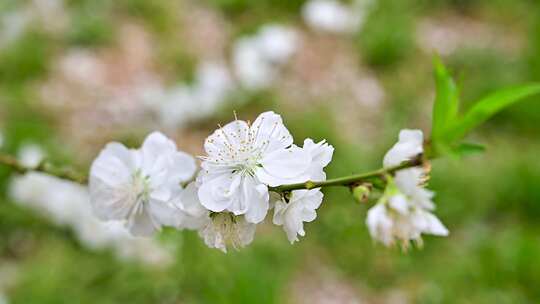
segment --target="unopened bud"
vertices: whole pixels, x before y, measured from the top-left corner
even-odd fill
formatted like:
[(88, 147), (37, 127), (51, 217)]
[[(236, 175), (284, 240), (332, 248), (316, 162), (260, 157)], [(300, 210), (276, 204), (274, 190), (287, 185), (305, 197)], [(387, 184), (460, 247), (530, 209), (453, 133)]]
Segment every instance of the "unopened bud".
[(363, 184), (355, 186), (352, 189), (352, 194), (355, 200), (359, 202), (360, 203), (367, 203), (370, 194), (372, 189), (372, 185), (370, 184)]

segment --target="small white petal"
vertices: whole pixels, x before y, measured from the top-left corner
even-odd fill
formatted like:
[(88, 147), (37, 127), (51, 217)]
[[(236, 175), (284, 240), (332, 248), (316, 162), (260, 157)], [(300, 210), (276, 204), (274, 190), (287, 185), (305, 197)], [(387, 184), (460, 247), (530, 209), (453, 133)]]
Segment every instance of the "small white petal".
[(123, 188), (122, 186), (118, 188), (112, 187), (105, 183), (101, 180), (96, 178), (90, 178), (89, 188), (92, 207), (96, 216), (102, 220), (117, 220), (124, 219), (128, 216), (133, 204), (133, 194), (129, 191), (127, 183)]
[(150, 216), (157, 222), (161, 225), (175, 227), (173, 226), (177, 226), (179, 210), (171, 204), (167, 202), (159, 201), (151, 199), (147, 204), (148, 204), (147, 210)]
[(96, 159), (92, 164), (90, 172), (90, 178), (96, 178), (108, 185), (114, 186), (128, 182), (131, 176), (131, 174), (135, 169), (137, 165), (136, 156), (136, 152), (128, 149), (120, 143), (108, 143)]
[(243, 199), (247, 202), (249, 202), (249, 208), (245, 214), (245, 218), (247, 222), (254, 223), (259, 223), (264, 220), (265, 217), (269, 208), (269, 196), (267, 186), (259, 184), (258, 186), (253, 180), (249, 182), (246, 181), (243, 186)]
[(366, 222), (369, 231), (372, 238), (381, 242), (387, 246), (392, 245), (393, 241), (393, 236), (392, 232), (394, 224), (392, 218), (388, 214), (385, 205), (381, 203), (378, 203), (368, 211), (367, 216)]
[(250, 197), (246, 197), (245, 192), (247, 185), (251, 185), (255, 184), (250, 176), (243, 176), (240, 174), (232, 174), (232, 181), (229, 187), (229, 194), (227, 197), (230, 199), (231, 205), (226, 209), (236, 215), (240, 215), (246, 213), (251, 202), (249, 198)]
[(292, 148), (281, 150), (277, 150), (266, 155), (261, 162), (262, 168), (258, 169), (256, 173), (258, 178), (262, 182), (271, 186), (278, 186), (285, 183), (290, 183), (291, 179), (297, 182), (305, 181), (309, 179), (309, 175), (307, 175), (308, 169), (311, 163), (311, 157), (303, 149), (296, 147), (290, 147)]
[(389, 206), (393, 209), (400, 213), (400, 214), (405, 215), (409, 212), (409, 204), (405, 195), (401, 194), (396, 194), (398, 195), (391, 196), (389, 199)]
[(236, 191), (236, 189), (231, 189), (231, 185), (233, 181), (233, 174), (228, 175), (224, 174), (223, 175), (219, 175), (202, 183), (199, 188), (198, 193), (199, 198), (202, 205), (208, 209), (215, 212), (220, 212), (228, 208), (232, 205), (231, 195), (231, 191)]
[(303, 149), (310, 155), (311, 159), (311, 163), (309, 167), (309, 179), (313, 181), (321, 181), (326, 180), (326, 175), (323, 169), (329, 164), (332, 158), (334, 150), (333, 146), (329, 145), (324, 140), (314, 144), (313, 140), (308, 138), (304, 142)]
[(440, 236), (448, 236), (449, 232), (439, 219), (433, 214), (427, 211), (422, 210), (418, 210), (414, 216), (414, 220), (416, 225), (423, 233), (435, 235)]
[(423, 152), (423, 134), (421, 130), (401, 130), (399, 136), (399, 140), (387, 153), (384, 157), (383, 162), (384, 167), (388, 167), (395, 166), (400, 164), (404, 161), (409, 160), (415, 157)]
[(164, 155), (169, 155), (175, 153), (177, 150), (175, 143), (159, 132), (153, 132), (145, 139), (141, 148), (142, 162), (141, 166), (144, 172), (149, 173), (159, 169), (154, 168), (157, 164), (158, 159)]
[(197, 166), (194, 157), (184, 152), (179, 151), (172, 154), (170, 162), (169, 170), (171, 171), (171, 176), (176, 180), (180, 182), (184, 182), (190, 180), (194, 175), (197, 169)]
[(281, 116), (271, 111), (267, 111), (259, 115), (251, 127), (251, 131), (256, 135), (256, 141), (255, 145), (258, 147), (264, 147), (266, 153), (269, 153), (278, 150), (287, 148), (293, 144), (293, 138), (283, 123)]
[(139, 236), (146, 237), (150, 236), (155, 233), (159, 229), (159, 225), (153, 220), (147, 207), (140, 205), (137, 206), (128, 219), (127, 226), (128, 230), (135, 236)]
[(181, 210), (178, 218), (177, 227), (181, 228), (194, 229), (199, 229), (206, 225), (210, 219), (208, 210), (200, 203), (198, 196), (198, 189), (195, 182), (191, 182), (183, 191), (182, 190), (180, 195), (175, 198), (174, 203), (177, 207)]
[(229, 123), (213, 132), (205, 141), (204, 146), (206, 152), (209, 156), (214, 157), (220, 158), (225, 155), (224, 151), (230, 151), (232, 147), (238, 147), (242, 141), (248, 141), (249, 125), (245, 121), (237, 120), (234, 121)]

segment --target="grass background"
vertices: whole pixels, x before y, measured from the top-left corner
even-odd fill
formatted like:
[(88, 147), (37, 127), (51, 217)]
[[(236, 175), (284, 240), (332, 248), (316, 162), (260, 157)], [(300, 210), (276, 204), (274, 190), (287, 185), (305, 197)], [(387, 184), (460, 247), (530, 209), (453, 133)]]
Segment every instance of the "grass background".
[[(168, 269), (155, 269), (116, 259), (112, 253), (89, 251), (79, 244), (68, 228), (57, 227), (38, 215), (11, 203), (5, 193), (10, 174), (6, 168), (0, 167), (0, 267), (16, 264), (17, 274), (5, 292), (12, 303), (294, 303), (308, 297), (310, 285), (323, 290), (333, 284), (350, 289), (366, 303), (538, 303), (540, 299), (540, 197), (540, 99), (536, 97), (521, 103), (496, 116), (473, 134), (474, 139), (488, 146), (487, 153), (460, 160), (445, 159), (434, 162), (430, 188), (436, 191), (437, 213), (451, 231), (449, 238), (425, 237), (425, 248), (404, 253), (373, 244), (364, 225), (367, 206), (355, 204), (345, 189), (328, 189), (316, 221), (306, 225), (307, 236), (291, 247), (280, 228), (268, 225), (260, 228), (252, 245), (240, 251), (226, 254), (206, 248), (195, 233), (166, 230), (158, 238), (178, 246), (176, 262)], [(232, 107), (251, 120), (258, 111), (270, 109), (281, 112), (288, 127), (297, 140), (307, 137), (326, 139), (336, 147), (334, 159), (327, 171), (330, 177), (379, 167), (383, 153), (395, 141), (398, 129), (419, 127), (429, 132), (431, 99), (426, 97), (433, 88), (431, 77), (431, 54), (421, 51), (415, 39), (420, 21), (426, 18), (437, 20), (449, 15), (466, 20), (478, 20), (490, 26), (508, 29), (509, 35), (521, 36), (522, 46), (510, 55), (496, 47), (459, 48), (444, 59), (460, 85), (465, 107), (485, 93), (507, 85), (540, 80), (540, 5), (537, 1), (483, 0), (378, 0), (362, 29), (350, 37), (339, 38), (354, 51), (348, 55), (381, 80), (387, 97), (374, 120), (348, 122), (334, 109), (347, 106), (344, 100), (299, 104), (285, 99), (274, 89), (254, 94), (245, 92), (237, 98), (254, 101), (229, 107), (189, 129), (208, 134), (217, 122), (230, 120)], [(0, 50), (0, 127), (5, 137), (4, 150), (13, 154), (28, 140), (41, 144), (53, 160), (86, 169), (92, 158), (79, 156), (78, 150), (66, 143), (60, 130), (64, 116), (38, 105), (36, 84), (52, 76), (52, 60), (70, 48), (101, 49), (115, 47), (119, 40), (118, 23), (127, 21), (140, 23), (155, 39), (159, 53), (157, 65), (170, 80), (190, 80), (198, 56), (185, 51), (188, 42), (174, 39), (178, 19), (190, 13), (170, 1), (120, 0), (66, 0), (67, 11), (75, 20), (62, 35), (53, 35), (33, 26), (12, 44)], [(207, 0), (199, 5), (218, 14), (227, 21), (231, 39), (254, 31), (259, 25), (269, 22), (284, 22), (307, 31), (300, 17), (301, 0), (287, 1)], [(110, 131), (126, 142), (139, 143), (146, 129), (138, 127)], [(26, 4), (26, 1), (1, 1), (0, 10), (5, 12)], [(100, 146), (90, 146), (91, 151), (98, 151)]]

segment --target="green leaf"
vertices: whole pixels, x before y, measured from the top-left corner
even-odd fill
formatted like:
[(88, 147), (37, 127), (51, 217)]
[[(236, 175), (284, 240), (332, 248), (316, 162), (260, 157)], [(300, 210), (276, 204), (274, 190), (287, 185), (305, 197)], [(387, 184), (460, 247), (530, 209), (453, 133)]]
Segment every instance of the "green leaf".
[(436, 88), (436, 95), (433, 109), (432, 140), (439, 141), (443, 138), (447, 129), (454, 123), (458, 113), (459, 99), (459, 93), (457, 87), (449, 73), (438, 57), (434, 61), (435, 68), (434, 72)]
[(503, 89), (491, 94), (477, 102), (474, 105), (462, 118), (458, 120), (454, 127), (447, 131), (447, 136), (449, 142), (454, 142), (462, 138), (467, 135), (467, 133), (500, 111), (507, 107), (524, 98), (540, 92), (540, 84), (533, 84), (529, 85), (524, 85), (511, 88)]
[(455, 148), (454, 147), (454, 152), (459, 156), (464, 156), (474, 154), (482, 153), (486, 150), (485, 146), (479, 144), (471, 143), (462, 143)]

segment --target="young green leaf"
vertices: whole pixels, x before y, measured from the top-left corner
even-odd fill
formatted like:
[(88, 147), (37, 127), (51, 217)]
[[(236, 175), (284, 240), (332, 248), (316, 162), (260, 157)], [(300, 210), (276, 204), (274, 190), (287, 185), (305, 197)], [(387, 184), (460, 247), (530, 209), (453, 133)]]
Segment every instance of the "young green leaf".
[(457, 87), (449, 73), (439, 58), (436, 58), (434, 62), (435, 68), (434, 72), (436, 88), (436, 95), (433, 109), (432, 138), (433, 141), (440, 141), (444, 138), (445, 132), (454, 122), (457, 116), (459, 103), (459, 93)]
[(466, 136), (468, 132), (475, 128), (495, 114), (507, 107), (524, 98), (540, 92), (540, 84), (533, 84), (529, 85), (524, 85), (511, 88), (503, 89), (491, 94), (477, 102), (474, 105), (467, 113), (458, 120), (454, 127), (448, 130), (447, 137), (450, 142), (454, 142)]
[(461, 143), (461, 144), (457, 146), (454, 150), (454, 154), (455, 153), (459, 156), (464, 156), (468, 155), (481, 153), (485, 151), (485, 146), (479, 144), (469, 143)]

